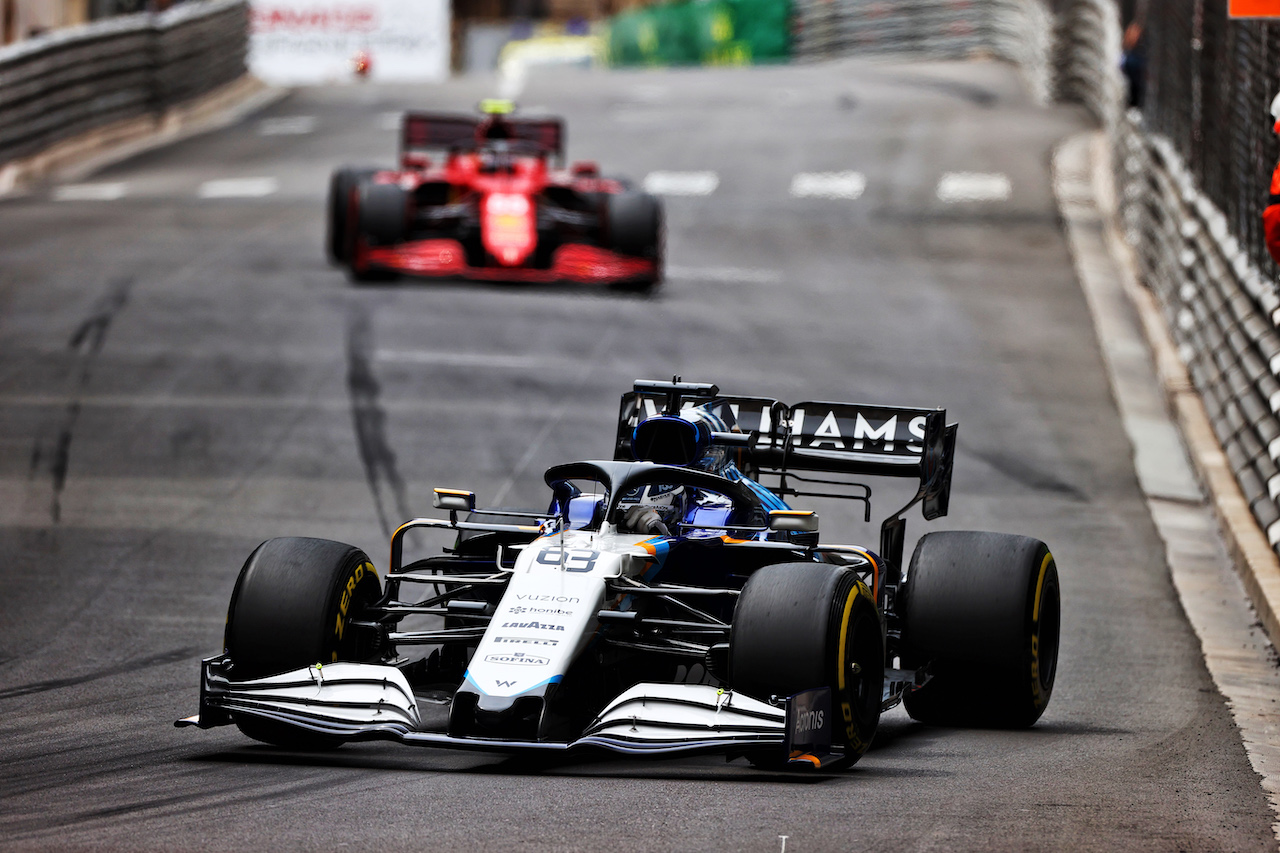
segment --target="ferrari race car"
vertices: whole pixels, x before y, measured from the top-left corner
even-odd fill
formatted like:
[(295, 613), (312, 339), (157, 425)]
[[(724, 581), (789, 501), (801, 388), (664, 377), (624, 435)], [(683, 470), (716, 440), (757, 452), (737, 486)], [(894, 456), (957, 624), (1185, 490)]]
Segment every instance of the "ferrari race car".
[(327, 251), (332, 262), (346, 266), (356, 281), (382, 280), (399, 274), (497, 281), (608, 284), (644, 289), (662, 280), (663, 214), (659, 199), (631, 188), (626, 182), (601, 176), (596, 163), (580, 162), (564, 168), (564, 128), (562, 120), (513, 118), (508, 102), (485, 102), (486, 117), (410, 112), (402, 120), (400, 167), (391, 169), (343, 168), (333, 173), (329, 190)]
[[(1026, 727), (1041, 717), (1053, 690), (1060, 622), (1059, 584), (1054, 560), (1044, 542), (1022, 536), (981, 532), (934, 532), (921, 537), (903, 573), (904, 511), (919, 503), (927, 520), (948, 511), (956, 428), (941, 409), (922, 409), (720, 396), (715, 385), (673, 382), (639, 381), (622, 399), (614, 459), (557, 464), (544, 474), (551, 493), (548, 510), (477, 509), (473, 492), (436, 488), (434, 505), (449, 517), (411, 519), (394, 532), (384, 581), (366, 554), (351, 546), (318, 539), (276, 538), (259, 545), (242, 568), (230, 600), (223, 653), (202, 662), (199, 713), (176, 724), (206, 728), (234, 723), (251, 738), (288, 748), (327, 748), (349, 741), (387, 739), (420, 746), (511, 752), (550, 752), (595, 748), (631, 754), (718, 752), (776, 768), (851, 764), (869, 747), (882, 712), (902, 701), (911, 717), (930, 724)], [(842, 497), (861, 503), (870, 522), (870, 487), (851, 478), (903, 476), (919, 483), (910, 502), (882, 522), (878, 548), (820, 543), (816, 514), (790, 508), (787, 497)], [(409, 559), (408, 535), (422, 539), (433, 530), (449, 538), (443, 551)]]

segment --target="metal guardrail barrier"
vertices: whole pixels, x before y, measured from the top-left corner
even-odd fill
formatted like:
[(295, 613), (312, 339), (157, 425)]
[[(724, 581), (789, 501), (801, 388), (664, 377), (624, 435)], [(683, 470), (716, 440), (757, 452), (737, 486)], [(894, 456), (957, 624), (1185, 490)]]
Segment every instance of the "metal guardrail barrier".
[(1127, 85), (1120, 71), (1121, 51), (1121, 30), (1118, 10), (1113, 0), (1058, 0), (1053, 52), (1053, 85), (1054, 101), (1080, 103), (1107, 129), (1115, 128), (1120, 118), (1127, 95)]
[(1166, 137), (1210, 199), (1228, 218), (1232, 232), (1240, 239), (1252, 260), (1260, 269), (1275, 271), (1264, 244), (1259, 213), (1269, 189), (1271, 171), (1280, 149), (1269, 129), (1268, 106), (1280, 82), (1280, 28), (1260, 21), (1229, 21), (1224, 0), (1204, 0), (1193, 7), (1183, 4), (1160, 4), (1160, 14), (1151, 16), (1148, 27), (1150, 69), (1143, 115), (1146, 130)]
[(1280, 466), (1280, 378), (1280, 339), (1275, 320), (1280, 303), (1273, 280), (1253, 264), (1246, 244), (1232, 234), (1229, 220), (1198, 185), (1188, 165), (1168, 138), (1143, 132), (1140, 116), (1132, 112), (1117, 129), (1116, 146), (1122, 221), (1137, 254), (1143, 280), (1156, 295), (1233, 472), (1252, 511), (1273, 549), (1280, 543)]
[(1125, 88), (1119, 69), (1120, 45), (1118, 11), (1111, 0), (987, 0), (796, 0), (797, 30), (794, 52), (797, 57), (811, 59), (883, 53), (906, 53), (940, 59), (990, 55), (1020, 65), (1039, 99), (1082, 102), (1103, 124), (1111, 127), (1118, 118), (1117, 104), (1123, 100)]
[(235, 80), (246, 73), (248, 7), (245, 0), (195, 0), (162, 13), (141, 13), (58, 31), (0, 49), (0, 163), (39, 152), (60, 141), (119, 120), (157, 113)]
[(1144, 102), (1111, 127), (1121, 221), (1138, 259), (1143, 280), (1157, 297), (1238, 484), (1274, 551), (1280, 543), (1280, 333), (1280, 299), (1260, 226), (1278, 146), (1270, 130), (1269, 103), (1280, 80), (1280, 29), (1258, 21), (1228, 21), (1226, 0), (1203, 0), (1196, 4), (1157, 4), (1147, 19), (1148, 67)]

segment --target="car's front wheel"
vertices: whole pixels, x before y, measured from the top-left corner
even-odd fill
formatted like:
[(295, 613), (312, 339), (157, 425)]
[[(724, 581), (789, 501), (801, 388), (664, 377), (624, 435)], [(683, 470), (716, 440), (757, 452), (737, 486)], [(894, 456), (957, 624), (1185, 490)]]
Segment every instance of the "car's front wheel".
[(884, 671), (884, 636), (878, 612), (868, 587), (852, 571), (822, 563), (788, 563), (764, 567), (753, 574), (740, 593), (733, 617), (729, 655), (729, 681), (733, 689), (763, 701), (787, 697), (812, 688), (830, 687), (834, 715), (833, 743), (843, 747), (846, 757), (856, 761), (867, 749), (878, 726), (883, 695)]
[[(377, 656), (377, 633), (351, 624), (363, 609), (379, 600), (381, 588), (374, 566), (364, 552), (352, 546), (327, 540), (291, 537), (266, 540), (251, 554), (239, 574), (229, 606), (224, 646), (232, 664), (232, 677), (238, 681), (260, 678), (330, 662), (370, 662)], [(330, 748), (342, 741), (246, 713), (233, 713), (233, 719), (244, 734), (261, 741), (291, 748)]]
[(605, 217), (609, 248), (621, 254), (653, 261), (654, 273), (632, 283), (633, 287), (644, 289), (652, 287), (660, 282), (662, 274), (664, 239), (664, 219), (661, 201), (656, 197), (645, 193), (627, 190), (621, 193), (606, 196)]
[(329, 189), (326, 244), (328, 257), (332, 263), (343, 263), (349, 261), (351, 237), (350, 228), (352, 223), (351, 212), (353, 205), (353, 194), (360, 183), (372, 177), (378, 170), (371, 168), (344, 167), (332, 173)]

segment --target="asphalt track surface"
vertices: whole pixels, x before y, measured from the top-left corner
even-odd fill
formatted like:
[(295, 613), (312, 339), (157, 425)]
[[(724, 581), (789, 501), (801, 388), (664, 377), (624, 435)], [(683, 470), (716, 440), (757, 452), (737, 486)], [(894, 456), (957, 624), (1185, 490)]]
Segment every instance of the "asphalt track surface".
[[(779, 851), (879, 850), (1273, 850), (1270, 812), (1173, 590), (1135, 475), (1052, 199), (1047, 162), (1054, 143), (1087, 125), (1079, 111), (1033, 107), (1013, 70), (998, 64), (849, 63), (747, 70), (536, 74), (521, 100), (567, 116), (570, 153), (637, 180), (654, 171), (716, 171), (715, 192), (667, 199), (669, 281), (651, 298), (572, 288), (423, 283), (355, 287), (321, 254), (323, 195), (329, 169), (344, 163), (390, 164), (395, 140), (385, 115), (407, 107), (467, 108), (493, 87), (472, 79), (435, 87), (302, 90), (242, 124), (133, 159), (90, 179), (124, 186), (115, 200), (58, 201), (47, 190), (0, 205), (0, 849), (351, 849)], [(913, 515), (909, 540), (929, 529), (994, 529), (1042, 537), (1057, 554), (1064, 600), (1062, 655), (1053, 702), (1037, 727), (1019, 732), (931, 729), (891, 711), (865, 760), (839, 776), (770, 775), (712, 757), (657, 762), (601, 757), (540, 768), (505, 758), (367, 743), (313, 756), (257, 746), (232, 729), (174, 730), (172, 720), (196, 711), (198, 658), (219, 650), (226, 602), (243, 558), (269, 535), (315, 535), (356, 543), (385, 568), (387, 529), (406, 516), (429, 513), (431, 486), (472, 487), (482, 502), (540, 506), (546, 465), (610, 453), (617, 399), (634, 378), (680, 375), (741, 394), (945, 406), (961, 428), (951, 517), (930, 526)], [(854, 171), (867, 178), (859, 199), (792, 198), (796, 173)], [(1008, 197), (945, 203), (937, 187), (948, 171), (1005, 175)], [(827, 539), (875, 542), (850, 505), (819, 504)], [(269, 177), (260, 198), (199, 198), (205, 181)]]

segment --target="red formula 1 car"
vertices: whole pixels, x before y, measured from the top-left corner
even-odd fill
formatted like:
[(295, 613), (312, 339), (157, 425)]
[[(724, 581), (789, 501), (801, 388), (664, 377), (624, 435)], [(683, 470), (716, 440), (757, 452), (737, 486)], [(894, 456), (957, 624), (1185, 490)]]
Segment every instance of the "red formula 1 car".
[(564, 129), (562, 120), (510, 118), (508, 104), (486, 104), (484, 117), (410, 112), (403, 117), (400, 168), (392, 169), (342, 168), (333, 174), (330, 185), (327, 246), (331, 261), (346, 266), (355, 281), (379, 280), (401, 275), (521, 282), (574, 282), (648, 288), (662, 280), (663, 217), (659, 199), (631, 188), (625, 181), (601, 177), (595, 163), (583, 162), (564, 168)]

